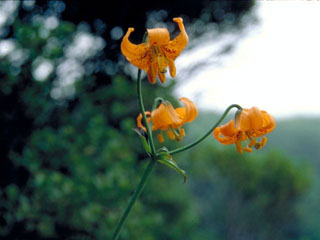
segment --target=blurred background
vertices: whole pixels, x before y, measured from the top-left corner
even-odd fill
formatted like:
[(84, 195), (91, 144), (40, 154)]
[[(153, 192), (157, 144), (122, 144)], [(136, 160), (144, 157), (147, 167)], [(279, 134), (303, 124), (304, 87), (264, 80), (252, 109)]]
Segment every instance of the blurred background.
[[(154, 98), (159, 95), (178, 106), (177, 98), (184, 96), (196, 101), (200, 111), (198, 119), (186, 126), (187, 136), (180, 143), (165, 142), (169, 150), (192, 141), (208, 130), (227, 106), (236, 103), (248, 108), (256, 106), (275, 115), (278, 127), (271, 133), (266, 147), (251, 154), (238, 155), (234, 146), (221, 146), (211, 137), (188, 151), (174, 156), (180, 167), (188, 173), (188, 181), (183, 185), (183, 178), (168, 167), (157, 165), (140, 199), (136, 204), (119, 239), (168, 240), (174, 239), (211, 240), (320, 240), (320, 136), (320, 110), (317, 97), (319, 42), (320, 38), (318, 28), (320, 4), (315, 1), (257, 1), (249, 0), (131, 1), (120, 0), (106, 4), (101, 1), (19, 1), (5, 0), (0, 2), (0, 102), (1, 106), (0, 125), (0, 239), (110, 239), (120, 217), (146, 166), (147, 158), (133, 130), (139, 110), (136, 93), (136, 79), (137, 69), (127, 62), (120, 52), (121, 39), (129, 27), (136, 28), (130, 38), (133, 43), (140, 43), (146, 28), (167, 27), (174, 38), (179, 32), (172, 18), (183, 17), (190, 41), (186, 49), (176, 62), (178, 76), (172, 80), (168, 75), (166, 84), (150, 85), (145, 78), (143, 88), (146, 109), (150, 109)], [(234, 117), (232, 112), (225, 121)]]

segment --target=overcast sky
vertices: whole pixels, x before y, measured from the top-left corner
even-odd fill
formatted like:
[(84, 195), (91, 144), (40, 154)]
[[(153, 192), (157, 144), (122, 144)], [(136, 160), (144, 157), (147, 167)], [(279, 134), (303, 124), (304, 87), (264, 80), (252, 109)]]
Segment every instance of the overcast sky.
[[(277, 117), (286, 117), (306, 115), (320, 116), (320, 32), (320, 1), (257, 1), (256, 14), (260, 21), (256, 26), (248, 27), (248, 32), (241, 40), (237, 42), (235, 50), (226, 56), (219, 59), (219, 65), (215, 64), (192, 75), (190, 79), (184, 83), (183, 79), (180, 79), (180, 84), (177, 91), (177, 95), (193, 98), (200, 108), (218, 110), (222, 111), (230, 104), (237, 103), (246, 108), (256, 106), (271, 113)], [(228, 34), (222, 40), (211, 43), (194, 52), (188, 53), (178, 58), (177, 66), (182, 65), (200, 58), (223, 42), (232, 41), (233, 35)]]

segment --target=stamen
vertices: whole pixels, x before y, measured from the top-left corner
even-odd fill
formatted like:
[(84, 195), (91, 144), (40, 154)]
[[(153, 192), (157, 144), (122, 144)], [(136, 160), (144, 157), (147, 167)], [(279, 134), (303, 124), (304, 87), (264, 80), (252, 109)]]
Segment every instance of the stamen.
[(166, 73), (167, 71), (166, 66), (167, 68), (168, 62), (168, 61), (166, 57), (164, 55), (162, 51), (159, 47), (156, 47), (157, 60), (159, 71), (162, 73)]
[(248, 140), (252, 140), (252, 137), (250, 133), (249, 132), (249, 131), (244, 132), (246, 133), (246, 136), (250, 139)]
[(148, 74), (148, 79), (151, 84), (155, 84), (156, 83), (156, 79), (155, 79), (150, 71), (149, 70), (147, 76)]
[(159, 78), (162, 83), (166, 83), (164, 82), (166, 81), (165, 74), (159, 72), (158, 75)]
[(177, 141), (183, 140), (182, 139), (184, 135), (185, 137), (185, 131), (182, 127), (180, 130), (179, 128), (179, 135), (177, 137)]
[(252, 139), (249, 144), (249, 146), (250, 148), (254, 146), (256, 142), (256, 139)]
[(148, 79), (151, 84), (157, 83), (156, 82), (156, 75), (157, 73), (155, 64), (151, 63), (153, 64), (150, 64), (148, 71)]
[(262, 143), (258, 142), (254, 144), (254, 147), (258, 150), (262, 149), (261, 148), (261, 144)]
[(175, 77), (176, 75), (176, 68), (173, 60), (172, 59), (168, 59), (169, 70), (170, 72), (171, 77)]
[(242, 149), (247, 152), (252, 152), (254, 150), (250, 149), (252, 148), (246, 147)]
[(240, 140), (239, 140), (237, 141), (236, 142), (236, 148), (239, 153), (242, 154), (242, 145)]
[(182, 127), (180, 130), (179, 136), (182, 136), (180, 137), (185, 136), (186, 136), (185, 131)]
[(153, 45), (151, 48), (152, 63), (154, 63), (156, 61), (157, 53), (156, 49)]
[(266, 145), (267, 141), (267, 137), (263, 137), (261, 143), (261, 148)]
[(175, 140), (176, 137), (173, 130), (172, 132), (172, 129), (169, 129), (166, 133), (169, 139), (174, 140)]
[(158, 140), (161, 144), (162, 143), (164, 142), (164, 138), (162, 134), (162, 131), (161, 133), (157, 135)]

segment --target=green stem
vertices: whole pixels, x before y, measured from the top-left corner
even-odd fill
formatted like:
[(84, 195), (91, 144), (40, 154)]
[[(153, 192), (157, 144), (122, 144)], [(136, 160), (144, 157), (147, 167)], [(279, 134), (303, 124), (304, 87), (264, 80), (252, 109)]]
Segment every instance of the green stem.
[(180, 148), (170, 151), (169, 152), (170, 155), (172, 155), (186, 150), (196, 145), (202, 141), (208, 136), (212, 133), (212, 132), (223, 120), (231, 109), (234, 108), (242, 109), (239, 105), (235, 104), (232, 104), (226, 109), (220, 118), (206, 134), (195, 141), (194, 142)]
[(112, 240), (117, 240), (129, 214), (136, 201), (139, 197), (147, 181), (148, 177), (149, 177), (156, 162), (156, 152), (152, 136), (152, 132), (148, 123), (143, 102), (141, 83), (141, 71), (139, 68), (138, 72), (137, 81), (137, 89), (139, 104), (140, 108), (147, 131), (149, 141), (151, 149), (151, 158), (147, 167), (141, 179), (139, 184), (136, 189), (128, 204), (126, 209), (121, 218), (113, 235), (113, 236)]
[(156, 156), (156, 152), (154, 144), (152, 134), (152, 130), (151, 132), (150, 126), (148, 123), (143, 102), (142, 90), (141, 85), (141, 71), (139, 68), (138, 72), (137, 83), (137, 89), (139, 104), (141, 113), (142, 113), (144, 123), (146, 127), (147, 131), (147, 133), (151, 149), (152, 155), (152, 156)]
[(158, 106), (160, 103), (164, 102), (164, 99), (160, 97), (156, 97), (158, 98), (155, 98), (154, 103), (153, 103), (151, 112), (155, 110)]
[(117, 240), (124, 224), (125, 224), (127, 218), (132, 208), (136, 201), (139, 197), (147, 181), (148, 177), (149, 177), (156, 162), (154, 159), (150, 159), (149, 163), (141, 179), (139, 184), (129, 202), (126, 209), (121, 218), (115, 231), (113, 235), (112, 240)]

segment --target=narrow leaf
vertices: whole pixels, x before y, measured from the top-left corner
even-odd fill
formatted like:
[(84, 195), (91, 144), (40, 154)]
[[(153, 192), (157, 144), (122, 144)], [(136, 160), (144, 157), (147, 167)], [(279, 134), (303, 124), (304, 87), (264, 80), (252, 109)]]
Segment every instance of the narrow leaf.
[(175, 161), (174, 161), (170, 155), (164, 152), (160, 153), (159, 156), (158, 162), (159, 162), (173, 169), (177, 172), (183, 175), (184, 179), (184, 183), (186, 182), (187, 176), (185, 171), (180, 168), (179, 167)]
[(138, 134), (143, 147), (148, 154), (151, 154), (151, 149), (149, 144), (148, 143), (146, 137), (142, 134), (144, 133), (142, 129), (141, 128), (141, 132), (139, 128), (134, 128), (133, 130)]

